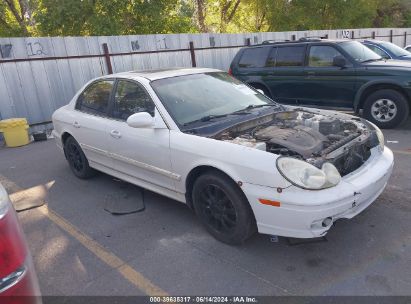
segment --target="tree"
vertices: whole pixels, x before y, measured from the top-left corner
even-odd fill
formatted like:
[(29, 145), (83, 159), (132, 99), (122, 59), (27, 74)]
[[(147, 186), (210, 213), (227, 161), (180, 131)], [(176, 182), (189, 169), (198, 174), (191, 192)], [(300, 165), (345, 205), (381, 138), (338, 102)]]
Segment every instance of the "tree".
[(37, 7), (37, 2), (33, 0), (0, 0), (0, 35), (9, 36), (29, 36), (34, 33), (35, 29), (35, 23), (32, 12)]

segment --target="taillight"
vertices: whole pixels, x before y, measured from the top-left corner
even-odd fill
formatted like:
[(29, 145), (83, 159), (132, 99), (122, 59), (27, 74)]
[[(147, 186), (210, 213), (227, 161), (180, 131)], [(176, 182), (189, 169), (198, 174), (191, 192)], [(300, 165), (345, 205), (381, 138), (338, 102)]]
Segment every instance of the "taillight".
[(4, 189), (0, 185), (0, 281), (17, 271), (24, 265), (27, 255), (27, 250), (22, 232), (15, 212)]
[(232, 72), (231, 66), (228, 71), (228, 74), (232, 76), (233, 75)]

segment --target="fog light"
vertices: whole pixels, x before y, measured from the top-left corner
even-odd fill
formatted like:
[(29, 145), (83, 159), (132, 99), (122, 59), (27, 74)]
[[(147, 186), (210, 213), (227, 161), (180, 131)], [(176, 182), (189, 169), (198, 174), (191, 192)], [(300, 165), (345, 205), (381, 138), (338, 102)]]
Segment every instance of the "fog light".
[(333, 221), (331, 217), (328, 217), (322, 221), (322, 227), (329, 227), (332, 223)]

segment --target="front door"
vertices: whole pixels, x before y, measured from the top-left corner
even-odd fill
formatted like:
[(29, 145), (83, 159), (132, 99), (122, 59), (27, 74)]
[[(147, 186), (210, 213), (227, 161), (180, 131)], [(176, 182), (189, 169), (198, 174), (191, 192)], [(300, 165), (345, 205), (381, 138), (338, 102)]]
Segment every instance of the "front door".
[(308, 52), (308, 61), (305, 70), (305, 82), (303, 98), (300, 103), (317, 106), (332, 107), (352, 107), (355, 96), (356, 88), (356, 71), (353, 65), (347, 60), (347, 66), (342, 68), (333, 65), (333, 59), (337, 56), (343, 56), (333, 45), (310, 45)]
[(116, 86), (114, 95), (112, 108), (110, 112), (113, 119), (110, 123), (108, 130), (109, 151), (114, 163), (114, 169), (122, 173), (145, 182), (173, 190), (175, 189), (174, 183), (175, 177), (172, 172), (170, 157), (170, 151), (169, 142), (170, 132), (164, 123), (158, 127), (136, 128), (130, 127), (126, 122), (127, 118), (131, 115), (138, 112), (147, 112), (151, 115), (158, 121), (163, 121), (150, 97), (142, 85), (134, 81), (124, 80), (118, 80)]

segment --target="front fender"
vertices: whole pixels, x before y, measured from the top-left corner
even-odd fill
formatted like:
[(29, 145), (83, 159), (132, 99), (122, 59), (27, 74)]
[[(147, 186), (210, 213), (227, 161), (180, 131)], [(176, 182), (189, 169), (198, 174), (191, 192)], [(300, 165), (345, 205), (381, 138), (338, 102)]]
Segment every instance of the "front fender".
[(291, 185), (279, 173), (276, 166), (277, 155), (260, 150), (205, 137), (187, 134), (177, 131), (170, 131), (170, 154), (173, 171), (181, 176), (181, 180), (176, 183), (177, 191), (184, 193), (188, 174), (195, 168), (201, 166), (207, 166), (215, 168), (223, 172), (232, 178), (235, 182), (239, 181), (254, 184), (276, 188), (278, 187), (285, 188)]
[(369, 88), (373, 86), (380, 85), (392, 85), (398, 87), (404, 88), (405, 84), (399, 81), (397, 81), (390, 79), (378, 79), (380, 80), (376, 80), (370, 81), (362, 85), (357, 92), (355, 96), (353, 107), (355, 112), (358, 113), (361, 103), (361, 98), (364, 92)]

